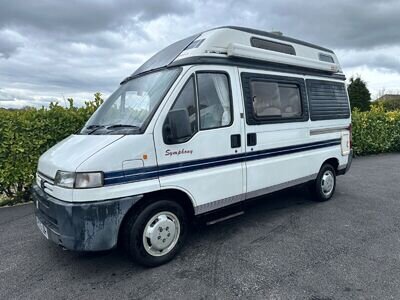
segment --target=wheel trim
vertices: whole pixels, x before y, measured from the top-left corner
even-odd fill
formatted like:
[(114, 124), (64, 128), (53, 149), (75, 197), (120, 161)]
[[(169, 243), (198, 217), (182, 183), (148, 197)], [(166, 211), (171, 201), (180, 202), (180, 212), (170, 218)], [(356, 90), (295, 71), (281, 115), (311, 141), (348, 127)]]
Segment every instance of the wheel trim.
[(173, 212), (164, 211), (156, 214), (148, 221), (144, 229), (143, 236), (143, 245), (147, 253), (153, 256), (161, 256), (165, 255), (171, 251), (175, 246), (179, 239), (181, 228), (180, 223), (178, 218)]
[(321, 179), (321, 189), (322, 193), (326, 196), (329, 196), (333, 191), (335, 184), (335, 180), (334, 175), (331, 170), (326, 170), (328, 171), (325, 171)]

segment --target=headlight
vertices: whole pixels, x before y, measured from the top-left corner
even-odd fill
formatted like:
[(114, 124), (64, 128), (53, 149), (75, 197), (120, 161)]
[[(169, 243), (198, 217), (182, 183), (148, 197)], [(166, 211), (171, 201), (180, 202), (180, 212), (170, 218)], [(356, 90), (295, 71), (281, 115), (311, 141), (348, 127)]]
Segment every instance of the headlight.
[(92, 188), (99, 187), (103, 186), (103, 172), (96, 172), (80, 173), (61, 171), (57, 171), (54, 181), (55, 185), (67, 188)]
[(90, 188), (99, 187), (103, 186), (103, 173), (101, 172), (91, 172), (89, 173), (76, 173), (75, 189), (76, 188)]
[(57, 171), (54, 182), (55, 184), (55, 185), (68, 188), (72, 188), (74, 187), (75, 177), (75, 173), (73, 172)]

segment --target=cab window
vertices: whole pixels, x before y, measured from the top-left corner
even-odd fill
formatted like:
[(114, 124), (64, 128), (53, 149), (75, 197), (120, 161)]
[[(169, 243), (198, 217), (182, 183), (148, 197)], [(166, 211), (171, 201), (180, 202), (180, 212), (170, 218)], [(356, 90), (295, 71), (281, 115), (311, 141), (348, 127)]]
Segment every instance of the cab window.
[(169, 112), (163, 126), (163, 132), (164, 142), (167, 144), (171, 144), (182, 143), (188, 140), (198, 131), (197, 109), (196, 104), (195, 83), (193, 75), (186, 83)]
[(229, 126), (232, 120), (231, 98), (228, 78), (226, 74), (222, 73), (197, 73), (198, 96), (200, 113), (200, 127), (202, 130)]
[(198, 72), (190, 77), (171, 108), (165, 121), (163, 128), (163, 136), (165, 144), (176, 144), (186, 142), (199, 130), (215, 129), (232, 125), (232, 108), (231, 91), (227, 74), (220, 72)]

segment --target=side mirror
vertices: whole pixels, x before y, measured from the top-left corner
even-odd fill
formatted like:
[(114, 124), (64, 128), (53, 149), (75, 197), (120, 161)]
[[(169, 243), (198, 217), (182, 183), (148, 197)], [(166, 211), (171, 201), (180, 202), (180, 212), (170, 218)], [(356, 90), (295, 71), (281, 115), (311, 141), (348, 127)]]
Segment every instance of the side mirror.
[(188, 111), (185, 109), (178, 109), (176, 110), (171, 110), (168, 114), (166, 120), (164, 124), (163, 132), (165, 142), (169, 144), (176, 143), (184, 142), (185, 139), (191, 138), (192, 133)]

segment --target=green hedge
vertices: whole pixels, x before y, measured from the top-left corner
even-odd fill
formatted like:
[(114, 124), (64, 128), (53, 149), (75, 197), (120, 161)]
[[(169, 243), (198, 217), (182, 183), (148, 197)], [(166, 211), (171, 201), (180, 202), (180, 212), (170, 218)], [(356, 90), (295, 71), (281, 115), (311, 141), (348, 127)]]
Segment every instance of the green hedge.
[[(101, 94), (95, 94), (95, 100), (85, 103), (84, 107), (74, 107), (72, 99), (68, 99), (70, 106), (65, 108), (53, 103), (49, 108), (16, 110), (8, 110), (0, 109), (0, 204), (9, 203), (11, 198), (13, 204), (29, 200), (29, 192), (37, 166), (37, 162), (40, 155), (59, 141), (79, 130), (90, 116), (102, 102)], [(390, 112), (386, 112), (382, 105), (372, 106), (371, 111), (361, 112), (357, 110), (353, 112), (353, 146), (356, 155), (363, 155), (386, 152), (400, 151), (400, 110)]]
[[(37, 162), (40, 155), (59, 141), (79, 130), (102, 102), (101, 95), (97, 93), (93, 101), (86, 102), (84, 107), (74, 107), (72, 99), (68, 99), (69, 103), (69, 107), (65, 108), (60, 106), (56, 103), (52, 103), (48, 108), (34, 109), (36, 108), (29, 108), (21, 110), (10, 110), (0, 109), (0, 196), (12, 199), (14, 203), (23, 202), (29, 200), (29, 192), (37, 166)], [(6, 203), (3, 198), (2, 203)]]
[(356, 155), (361, 155), (374, 154), (388, 152), (400, 152), (400, 110), (394, 111), (385, 111), (383, 105), (373, 105), (370, 111), (362, 112), (355, 110), (352, 115), (353, 141), (353, 148)]

